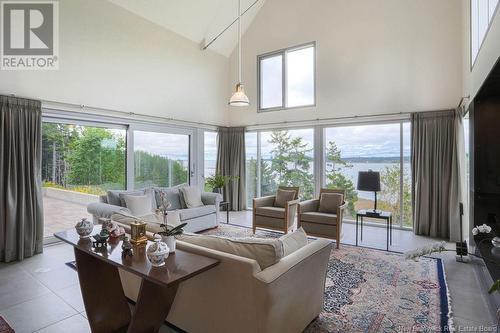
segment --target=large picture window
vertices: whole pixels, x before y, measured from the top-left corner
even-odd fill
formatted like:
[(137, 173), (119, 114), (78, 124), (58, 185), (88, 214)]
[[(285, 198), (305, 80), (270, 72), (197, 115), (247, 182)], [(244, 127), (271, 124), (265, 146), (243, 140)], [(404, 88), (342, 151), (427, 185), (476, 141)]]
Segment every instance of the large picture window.
[[(214, 176), (216, 172), (217, 152), (218, 147), (217, 146), (217, 132), (209, 131), (204, 131), (204, 171), (203, 175), (204, 179)], [(205, 183), (205, 191), (212, 191), (213, 189), (206, 186)]]
[(258, 82), (259, 86), (258, 90), (259, 110), (264, 111), (283, 109), (287, 108), (313, 106), (315, 103), (315, 42), (304, 45), (269, 53), (258, 57), (258, 74), (259, 78)]
[(349, 203), (346, 216), (349, 220), (354, 218), (356, 210), (363, 209), (373, 209), (374, 203), (374, 194), (370, 192), (356, 191), (358, 172), (371, 170), (380, 172), (381, 178), (382, 191), (379, 193), (378, 208), (392, 213), (395, 218), (402, 226), (412, 226), (411, 207), (410, 154), (409, 136), (410, 136), (409, 123), (394, 123), (392, 124), (368, 125), (333, 127), (325, 128), (325, 164), (324, 173), (325, 185), (330, 188), (340, 188), (346, 190), (346, 198)]
[(135, 167), (134, 184), (136, 189), (145, 188), (153, 186), (166, 187), (189, 183), (189, 179), (190, 151), (189, 147), (190, 139), (190, 135), (139, 131), (134, 131), (134, 157)]
[(88, 217), (85, 203), (98, 202), (98, 195), (106, 194), (106, 190), (114, 190), (125, 189), (126, 185), (126, 128), (97, 125), (82, 125), (84, 124), (46, 121), (42, 125), (42, 177), (44, 212), (44, 236), (49, 237), (55, 232), (61, 231), (72, 227), (76, 222), (76, 218)]

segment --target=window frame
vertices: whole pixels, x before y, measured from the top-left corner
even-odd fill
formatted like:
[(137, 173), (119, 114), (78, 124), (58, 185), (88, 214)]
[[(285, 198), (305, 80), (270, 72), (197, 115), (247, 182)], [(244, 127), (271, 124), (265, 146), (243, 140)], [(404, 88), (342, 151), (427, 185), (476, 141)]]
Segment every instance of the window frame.
[[(310, 42), (265, 53), (257, 56), (257, 113), (265, 112), (286, 110), (291, 109), (316, 107), (316, 91), (316, 60), (316, 41)], [(287, 104), (288, 99), (287, 92), (287, 53), (308, 48), (312, 46), (313, 52), (313, 103), (304, 105), (288, 107)], [(281, 54), (282, 60), (282, 106), (263, 108), (261, 105), (262, 86), (261, 81), (261, 60), (273, 57)]]

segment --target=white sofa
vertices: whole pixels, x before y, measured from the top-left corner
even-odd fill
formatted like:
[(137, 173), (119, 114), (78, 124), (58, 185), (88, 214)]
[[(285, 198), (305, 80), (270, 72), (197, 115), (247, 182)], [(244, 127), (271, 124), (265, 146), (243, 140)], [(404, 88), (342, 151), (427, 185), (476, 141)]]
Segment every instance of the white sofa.
[[(166, 320), (176, 326), (188, 332), (221, 333), (247, 332), (252, 333), (286, 333), (301, 332), (322, 312), (324, 301), (324, 291), (327, 267), (332, 245), (329, 240), (314, 240), (292, 253), (280, 259), (277, 263), (262, 270), (256, 260), (219, 251), (181, 241), (179, 241), (176, 248), (217, 259), (221, 262), (214, 268), (181, 283), (170, 312)], [(120, 270), (120, 275), (126, 296), (136, 302), (141, 280), (136, 275)]]

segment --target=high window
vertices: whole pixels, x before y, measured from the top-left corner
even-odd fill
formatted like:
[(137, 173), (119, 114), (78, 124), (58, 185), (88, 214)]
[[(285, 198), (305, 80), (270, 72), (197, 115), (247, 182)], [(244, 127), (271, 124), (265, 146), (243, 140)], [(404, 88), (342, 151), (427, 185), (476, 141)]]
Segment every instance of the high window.
[(258, 98), (259, 110), (264, 111), (278, 110), (287, 108), (311, 106), (315, 105), (315, 42), (295, 47), (281, 50), (262, 55), (258, 57)]
[(485, 38), (492, 20), (496, 11), (499, 1), (500, 0), (470, 0), (470, 23), (471, 27), (470, 31), (471, 35), (471, 64), (474, 64), (482, 44)]

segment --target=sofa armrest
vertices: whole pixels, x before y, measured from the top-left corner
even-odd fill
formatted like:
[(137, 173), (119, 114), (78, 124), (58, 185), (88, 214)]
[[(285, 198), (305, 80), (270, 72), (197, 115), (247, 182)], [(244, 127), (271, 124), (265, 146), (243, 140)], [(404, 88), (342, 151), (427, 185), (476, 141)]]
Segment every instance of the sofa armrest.
[(110, 218), (112, 214), (119, 213), (131, 214), (131, 212), (128, 208), (119, 206), (112, 205), (104, 203), (98, 202), (94, 202), (96, 203), (90, 203), (87, 207), (87, 212), (99, 218)]
[(297, 209), (300, 202), (300, 201), (301, 200), (297, 199), (295, 200), (287, 201), (285, 205), (285, 213), (287, 220), (287, 229), (293, 225), (297, 214)]
[(206, 205), (214, 205), (219, 206), (219, 205), (223, 198), (221, 194), (217, 193), (209, 192), (202, 192), (201, 196), (202, 202)]
[(309, 212), (315, 212), (318, 210), (319, 204), (319, 199), (313, 199), (309, 200), (305, 200), (307, 201), (300, 202), (300, 213)]
[(275, 196), (264, 196), (266, 197), (254, 198), (253, 201), (253, 208), (263, 207), (274, 206), (275, 198)]

